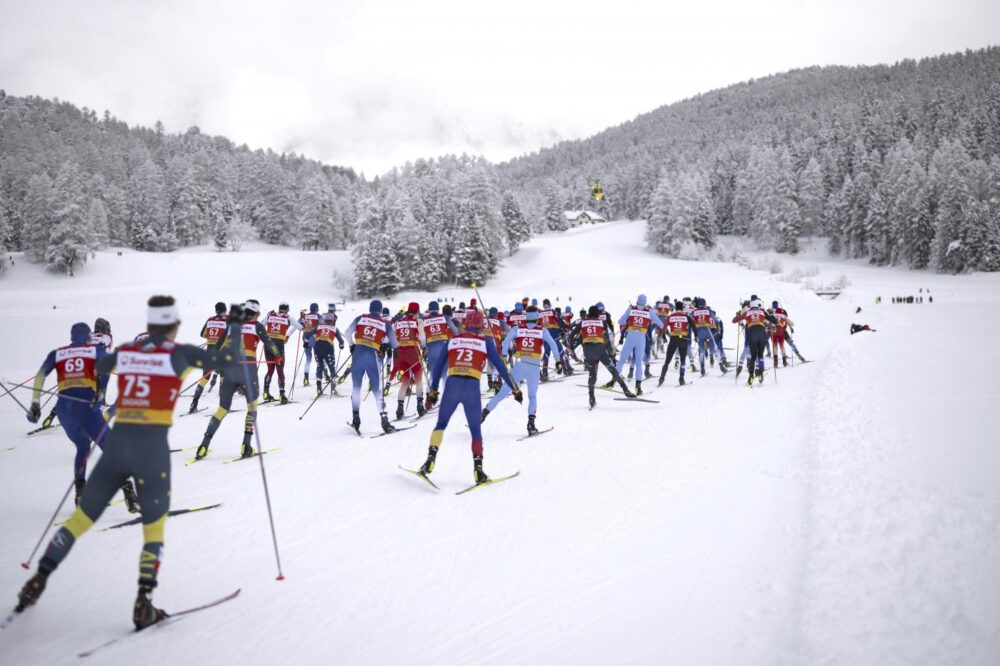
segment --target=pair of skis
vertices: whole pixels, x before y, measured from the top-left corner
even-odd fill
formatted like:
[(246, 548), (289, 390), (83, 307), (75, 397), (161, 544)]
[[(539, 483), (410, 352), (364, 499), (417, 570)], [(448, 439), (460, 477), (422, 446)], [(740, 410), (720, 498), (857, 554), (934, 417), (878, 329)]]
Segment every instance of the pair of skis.
[[(454, 493), (457, 495), (461, 495), (486, 486), (495, 484), (515, 478), (520, 474), (520, 470), (512, 474), (500, 477), (491, 478), (486, 481), (474, 484)], [(419, 470), (414, 470), (398, 466), (402, 470), (422, 479), (436, 490), (440, 490), (440, 487), (435, 484), (429, 477)]]

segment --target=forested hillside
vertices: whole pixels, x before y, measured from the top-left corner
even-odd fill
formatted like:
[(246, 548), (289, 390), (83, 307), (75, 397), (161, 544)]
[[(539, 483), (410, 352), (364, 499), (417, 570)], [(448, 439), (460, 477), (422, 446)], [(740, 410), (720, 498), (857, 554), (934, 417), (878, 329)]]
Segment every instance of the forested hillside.
[(650, 248), (672, 256), (699, 256), (719, 233), (749, 235), (761, 246), (794, 254), (802, 235), (824, 235), (833, 254), (869, 258), (873, 264), (901, 264), (916, 268), (930, 267), (951, 272), (1000, 269), (1000, 47), (900, 63), (890, 66), (809, 68), (742, 83), (661, 108), (585, 140), (565, 142), (499, 166), (503, 183), (520, 194), (525, 210), (535, 217), (580, 197), (593, 179), (601, 180), (615, 216), (648, 219)]

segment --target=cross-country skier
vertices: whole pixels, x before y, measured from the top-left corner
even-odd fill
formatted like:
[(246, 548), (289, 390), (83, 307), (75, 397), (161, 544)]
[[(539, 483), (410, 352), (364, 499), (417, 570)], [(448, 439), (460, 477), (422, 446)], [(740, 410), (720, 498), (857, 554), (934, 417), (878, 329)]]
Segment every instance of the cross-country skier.
[(38, 601), (51, 574), (68, 554), (74, 544), (98, 519), (117, 489), (131, 477), (138, 481), (138, 498), (141, 506), (144, 542), (139, 562), (138, 592), (133, 608), (133, 623), (138, 631), (168, 617), (167, 613), (153, 606), (150, 597), (156, 585), (164, 543), (164, 528), (170, 505), (170, 453), (167, 436), (183, 375), (188, 369), (225, 371), (228, 378), (243, 372), (237, 361), (241, 311), (235, 307), (232, 313), (232, 345), (220, 350), (202, 350), (194, 346), (174, 344), (180, 320), (174, 298), (167, 296), (155, 296), (149, 300), (147, 319), (150, 336), (143, 345), (127, 344), (97, 361), (97, 373), (107, 375), (116, 368), (118, 375), (118, 399), (116, 419), (105, 444), (104, 453), (93, 469), (79, 506), (54, 536), (39, 563), (37, 572), (20, 590), (16, 611), (21, 612)]
[[(527, 382), (529, 399), (527, 431), (530, 436), (538, 432), (535, 423), (537, 411), (537, 393), (541, 370), (541, 360), (544, 346), (559, 357), (560, 363), (567, 362), (565, 354), (560, 351), (548, 330), (538, 325), (538, 313), (535, 306), (529, 306), (526, 315), (526, 324), (510, 329), (503, 341), (503, 354), (513, 349), (517, 360), (510, 372), (515, 385), (520, 385), (521, 381)], [(483, 421), (512, 391), (505, 386), (499, 393), (492, 397), (481, 416)]]
[[(630, 357), (634, 358), (636, 367), (635, 378), (635, 395), (642, 395), (641, 381), (642, 382), (647, 333), (650, 326), (662, 330), (664, 324), (651, 310), (647, 303), (646, 294), (640, 294), (637, 299), (636, 305), (627, 309), (619, 319), (619, 324), (625, 334), (625, 341), (615, 369), (620, 373), (625, 364)], [(615, 384), (613, 380), (604, 386), (610, 388)]]
[(396, 430), (389, 422), (385, 408), (381, 383), (382, 367), (379, 350), (385, 345), (395, 350), (397, 342), (391, 326), (382, 319), (382, 302), (376, 299), (371, 301), (368, 314), (356, 317), (345, 331), (345, 337), (354, 341), (351, 345), (352, 407), (352, 419), (351, 426), (360, 434), (360, 417), (361, 389), (363, 380), (366, 374), (373, 388), (371, 392), (375, 399), (377, 409), (381, 418), (381, 426), (384, 432), (389, 433)]
[[(207, 455), (211, 441), (231, 407), (234, 394), (242, 388), (246, 399), (247, 409), (241, 451), (241, 457), (249, 457), (253, 455), (253, 448), (251, 444), (259, 394), (257, 363), (257, 346), (262, 343), (266, 349), (270, 346), (272, 355), (278, 356), (278, 351), (262, 323), (258, 321), (260, 306), (256, 300), (250, 299), (243, 304), (244, 321), (240, 333), (244, 358), (242, 363), (250, 365), (250, 385), (246, 385), (246, 379), (242, 373), (235, 379), (223, 378), (219, 393), (219, 407), (210, 420), (201, 443), (196, 451), (195, 459), (200, 460)], [(231, 326), (226, 335), (231, 335)]]
[(787, 341), (793, 352), (802, 362), (807, 362), (800, 353), (795, 344), (791, 336), (794, 331), (794, 323), (789, 318), (786, 310), (780, 306), (779, 302), (776, 299), (772, 304), (772, 309), (771, 311), (778, 323), (773, 327), (771, 339), (772, 352), (774, 357), (774, 363), (777, 364), (778, 346), (781, 346), (782, 359), (784, 366), (788, 365), (783, 342)]
[[(557, 310), (553, 310), (550, 299), (544, 298), (542, 307), (538, 311), (537, 319), (539, 327), (547, 331), (553, 340), (558, 351), (557, 358), (561, 359), (565, 357), (562, 344), (562, 336), (564, 324)], [(548, 366), (550, 353), (547, 347), (543, 353), (542, 362), (541, 381), (548, 381)], [(561, 374), (568, 369), (568, 364), (557, 361), (557, 373)]]
[(603, 364), (621, 386), (626, 397), (634, 397), (620, 373), (616, 369), (609, 354), (611, 343), (610, 330), (606, 322), (599, 318), (600, 312), (596, 305), (589, 307), (589, 309), (575, 326), (574, 332), (579, 338), (582, 344), (584, 355), (584, 362), (588, 372), (588, 390), (590, 407), (594, 407), (596, 403), (595, 392), (596, 379), (599, 364)]
[(752, 299), (748, 309), (734, 317), (733, 323), (744, 322), (747, 342), (750, 350), (747, 385), (752, 386), (754, 375), (753, 368), (756, 367), (756, 375), (760, 384), (763, 380), (763, 374), (765, 351), (768, 336), (766, 323), (776, 324), (776, 320), (773, 315), (767, 313), (763, 308), (759, 299)]
[(317, 360), (317, 368), (316, 379), (317, 395), (321, 395), (323, 391), (323, 379), (325, 374), (331, 384), (336, 384), (337, 380), (336, 363), (333, 346), (335, 340), (338, 344), (341, 351), (344, 347), (344, 341), (342, 336), (335, 324), (337, 316), (333, 313), (328, 312), (323, 315), (320, 323), (315, 332), (314, 352)]
[(713, 334), (713, 317), (712, 312), (707, 306), (704, 298), (699, 297), (695, 298), (695, 306), (689, 314), (694, 323), (694, 330), (698, 353), (701, 377), (705, 377), (705, 362), (706, 346), (713, 355), (718, 354), (720, 358), (720, 368), (724, 375), (728, 370), (728, 364), (722, 349), (716, 347), (715, 338)]
[[(267, 362), (267, 369), (264, 381), (263, 402), (270, 402), (276, 400), (269, 393), (271, 378), (276, 373), (278, 377), (279, 390), (281, 403), (286, 405), (284, 367), (285, 355), (285, 344), (290, 334), (288, 329), (303, 330), (298, 321), (289, 315), (290, 305), (284, 301), (279, 304), (278, 311), (270, 311), (263, 322), (268, 335), (273, 344), (264, 346), (265, 358)], [(336, 322), (336, 315), (333, 315), (333, 321)]]
[[(510, 329), (502, 319), (502, 315), (496, 307), (491, 307), (485, 320), (485, 325), (484, 334), (492, 336), (496, 347), (500, 349), (504, 338)], [(494, 390), (494, 395), (500, 391), (502, 387), (502, 381), (500, 380), (498, 370), (492, 363), (488, 363), (488, 385)]]
[(668, 333), (669, 339), (665, 360), (660, 375), (658, 386), (662, 386), (671, 360), (676, 351), (678, 357), (679, 377), (679, 384), (684, 386), (686, 365), (690, 339), (689, 332), (695, 326), (690, 314), (684, 311), (683, 304), (678, 300), (666, 321), (665, 329)]
[(427, 458), (420, 470), (422, 474), (429, 475), (434, 469), (437, 454), (446, 428), (452, 415), (460, 404), (463, 408), (470, 431), (474, 470), (474, 480), (476, 484), (488, 482), (489, 478), (483, 470), (483, 444), (480, 413), (481, 408), (480, 381), (484, 365), (488, 360), (497, 368), (505, 384), (505, 391), (508, 387), (519, 403), (524, 398), (503, 364), (491, 337), (483, 337), (480, 332), (485, 324), (483, 314), (477, 310), (466, 313), (463, 331), (449, 340), (447, 356), (437, 358), (439, 366), (447, 365), (448, 380), (445, 385), (437, 422), (431, 435)]
[(315, 334), (320, 322), (319, 307), (318, 303), (311, 303), (309, 307), (309, 311), (301, 313), (299, 320), (301, 326), (304, 354), (304, 369), (303, 386), (309, 386), (309, 369), (313, 359), (313, 352), (315, 341)]
[(424, 405), (423, 376), (422, 358), (427, 348), (427, 339), (424, 332), (424, 324), (420, 314), (419, 303), (410, 302), (403, 316), (396, 319), (391, 325), (397, 341), (397, 345), (390, 381), (394, 379), (397, 374), (401, 375), (399, 392), (397, 398), (396, 419), (402, 419), (404, 414), (404, 401), (411, 384), (415, 384), (418, 414), (422, 416), (427, 411)]
[[(215, 304), (215, 315), (207, 319), (201, 330), (200, 336), (205, 340), (206, 349), (215, 349), (219, 348), (225, 335), (227, 324), (227, 309), (226, 304), (220, 301)], [(188, 411), (190, 413), (195, 413), (198, 407), (198, 403), (206, 385), (211, 381), (211, 387), (215, 385), (217, 378), (214, 372), (209, 371), (203, 374), (196, 387), (194, 395)]]
[[(107, 384), (107, 374), (101, 382), (96, 370), (97, 363), (108, 354), (103, 344), (91, 345), (91, 331), (85, 322), (73, 324), (70, 333), (70, 344), (52, 351), (47, 355), (34, 380), (34, 391), (28, 421), (36, 424), (41, 416), (40, 398), (45, 379), (54, 369), (57, 373), (57, 402), (54, 410), (65, 433), (76, 448), (74, 464), (74, 481), (77, 505), (83, 495), (86, 484), (86, 466), (92, 442), (103, 449), (108, 427), (99, 405), (103, 403), (102, 383)], [(138, 512), (138, 506), (132, 484), (126, 480), (121, 486), (130, 512)]]
[[(429, 388), (425, 404), (425, 409), (431, 409), (438, 401), (442, 367), (439, 361), (441, 356), (447, 354), (447, 344), (449, 339), (459, 333), (457, 326), (453, 323), (450, 316), (439, 311), (439, 305), (437, 301), (431, 301), (428, 306), (428, 310), (423, 319), (424, 333), (427, 344), (427, 352), (426, 356), (429, 378)], [(450, 305), (444, 308), (450, 312)]]

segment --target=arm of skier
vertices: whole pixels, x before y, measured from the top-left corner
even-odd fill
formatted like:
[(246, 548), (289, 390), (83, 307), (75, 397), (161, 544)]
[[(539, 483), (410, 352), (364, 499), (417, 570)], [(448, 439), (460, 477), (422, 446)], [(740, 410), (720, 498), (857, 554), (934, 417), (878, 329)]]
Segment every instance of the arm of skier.
[(510, 346), (516, 337), (517, 327), (511, 327), (504, 338), (502, 345), (502, 353), (505, 358), (510, 352)]
[(492, 338), (485, 339), (486, 345), (487, 357), (489, 361), (497, 371), (503, 381), (509, 385), (515, 396), (515, 400), (520, 395), (520, 391), (513, 381), (504, 363), (497, 350), (494, 342)]

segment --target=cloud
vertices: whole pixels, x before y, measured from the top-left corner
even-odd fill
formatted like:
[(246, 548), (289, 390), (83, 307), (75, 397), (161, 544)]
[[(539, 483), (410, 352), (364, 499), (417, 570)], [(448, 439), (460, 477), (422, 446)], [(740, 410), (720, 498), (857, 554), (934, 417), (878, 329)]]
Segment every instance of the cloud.
[(942, 5), (929, 0), (845, 1), (819, 4), (794, 1), (689, 3), (516, 0), (492, 4), (454, 0), (415, 2), (306, 1), (176, 2), (146, 3), (104, 0), (28, 3), (0, 0), (0, 83), (11, 93), (57, 97), (148, 126), (161, 119), (171, 132), (193, 125), (251, 146), (296, 152), (375, 175), (409, 160), (452, 152), (480, 153), (493, 160), (507, 159), (563, 138), (581, 138), (673, 101), (748, 78), (813, 64), (853, 64), (885, 62), (1000, 42), (1000, 22), (994, 3), (980, 0)]

